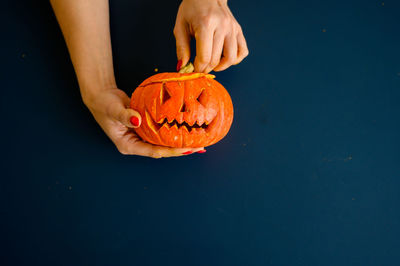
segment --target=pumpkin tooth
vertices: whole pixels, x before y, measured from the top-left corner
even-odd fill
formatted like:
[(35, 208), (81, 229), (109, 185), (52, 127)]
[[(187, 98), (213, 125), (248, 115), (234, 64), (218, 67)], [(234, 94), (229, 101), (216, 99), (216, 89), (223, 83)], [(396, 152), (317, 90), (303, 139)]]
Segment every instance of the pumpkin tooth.
[(186, 130), (189, 134), (189, 132), (188, 128), (184, 125), (180, 127), (183, 129), (181, 130)]
[(177, 131), (178, 129), (178, 128), (177, 124), (175, 124), (171, 127), (169, 127), (171, 128), (169, 129), (176, 128)]
[(151, 129), (153, 132), (157, 132), (159, 130), (159, 126), (154, 123), (153, 119), (152, 119), (150, 114), (149, 114), (146, 109), (145, 113), (146, 121), (148, 125)]
[(215, 125), (218, 121), (218, 120), (217, 118), (213, 118), (215, 119), (211, 120), (207, 126), (207, 128), (205, 128), (205, 132), (209, 132), (211, 129), (215, 127)]
[(159, 124), (163, 124), (165, 122), (166, 118), (164, 118), (160, 119), (157, 123)]
[(169, 127), (168, 123), (164, 123), (161, 127), (160, 130), (163, 126), (164, 127), (168, 129), (170, 129), (170, 125)]

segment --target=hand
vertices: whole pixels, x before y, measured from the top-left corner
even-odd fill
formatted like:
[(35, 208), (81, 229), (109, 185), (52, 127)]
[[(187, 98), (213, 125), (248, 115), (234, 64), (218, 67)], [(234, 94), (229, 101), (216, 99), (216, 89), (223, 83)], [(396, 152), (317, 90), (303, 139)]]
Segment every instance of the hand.
[(128, 108), (130, 101), (129, 97), (122, 91), (117, 89), (114, 74), (109, 24), (109, 0), (88, 0), (82, 1), (50, 0), (66, 41), (78, 80), (83, 100), (100, 126), (113, 142), (122, 154), (127, 154), (147, 156), (157, 158), (186, 155), (195, 152), (205, 150), (201, 148), (194, 149), (190, 148), (180, 149), (157, 146), (143, 142), (135, 133), (132, 128), (140, 126), (141, 118), (139, 113)]
[(127, 155), (138, 155), (156, 158), (179, 156), (190, 154), (198, 151), (205, 150), (202, 148), (173, 148), (158, 146), (143, 142), (136, 134), (133, 129), (139, 127), (141, 123), (141, 117), (139, 113), (126, 107), (130, 105), (130, 99), (124, 92), (114, 87), (113, 89), (103, 90), (97, 92), (95, 97), (91, 97), (85, 96), (83, 100), (91, 112), (98, 123), (104, 131), (113, 142), (121, 153)]
[(195, 72), (203, 72), (207, 73), (212, 70), (217, 71), (222, 71), (233, 65), (240, 63), (249, 53), (245, 39), (241, 28), (231, 12), (227, 4), (227, 0), (183, 0), (178, 11), (174, 32), (176, 43), (178, 62), (178, 71), (181, 66), (186, 65), (190, 59), (190, 40), (193, 35), (196, 40), (196, 55), (194, 63), (195, 68)]

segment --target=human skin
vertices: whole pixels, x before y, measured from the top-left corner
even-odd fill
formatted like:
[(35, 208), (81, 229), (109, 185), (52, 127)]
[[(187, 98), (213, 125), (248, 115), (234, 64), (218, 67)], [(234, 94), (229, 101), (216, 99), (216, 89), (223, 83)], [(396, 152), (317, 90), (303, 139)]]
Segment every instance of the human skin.
[(187, 64), (190, 59), (190, 40), (193, 35), (196, 41), (196, 56), (194, 62), (195, 72), (199, 72), (222, 71), (233, 65), (240, 63), (249, 53), (244, 35), (241, 27), (234, 17), (227, 4), (227, 0), (183, 0), (180, 5), (178, 12), (174, 29), (174, 33), (176, 40), (177, 56), (183, 66)]
[[(109, 21), (109, 5), (108, 0), (82, 0), (78, 1), (64, 0), (52, 0), (50, 1), (64, 36), (77, 77), (83, 101), (92, 114), (96, 121), (122, 154), (146, 156), (156, 158), (179, 156), (191, 154), (195, 152), (204, 153), (204, 148), (173, 148), (153, 145), (142, 141), (132, 129), (141, 125), (141, 118), (139, 113), (129, 108), (130, 99), (122, 90), (118, 89), (115, 79), (113, 65)], [(231, 29), (238, 29), (234, 19), (226, 5), (226, 1), (214, 0), (183, 0), (178, 12), (177, 25), (174, 31), (177, 41), (177, 55), (180, 62), (186, 64), (190, 56), (190, 48), (185, 43), (191, 34), (195, 34), (198, 43), (196, 51), (197, 55), (195, 61), (195, 71), (202, 72), (225, 69), (234, 63), (240, 62), (246, 54), (241, 41), (234, 41), (232, 36), (238, 36), (238, 32)], [(215, 22), (225, 21), (227, 29), (223, 31), (214, 29), (215, 34), (222, 34), (217, 38), (211, 39), (203, 32), (212, 28)], [(220, 39), (224, 40), (223, 51), (216, 50), (211, 52), (213, 61), (207, 59), (214, 42), (220, 47), (221, 43)], [(204, 15), (199, 20), (190, 18), (199, 12)], [(218, 54), (221, 59), (215, 67), (213, 65)], [(207, 23), (207, 11), (214, 22)], [(193, 28), (194, 31), (183, 32), (182, 28)], [(230, 55), (236, 51), (236, 57)], [(196, 3), (203, 2), (203, 6)], [(231, 25), (227, 22), (229, 17)]]

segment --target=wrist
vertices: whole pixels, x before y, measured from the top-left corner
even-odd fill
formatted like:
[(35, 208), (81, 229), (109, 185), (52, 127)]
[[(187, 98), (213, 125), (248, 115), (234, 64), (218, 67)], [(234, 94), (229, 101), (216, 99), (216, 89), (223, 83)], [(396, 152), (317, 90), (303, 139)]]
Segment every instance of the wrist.
[(113, 90), (117, 90), (118, 89), (116, 85), (117, 84), (100, 84), (92, 83), (89, 85), (80, 85), (80, 91), (82, 100), (85, 105), (90, 109), (91, 109), (96, 106), (99, 102), (99, 98), (101, 98), (104, 92), (109, 92)]
[(115, 78), (113, 73), (105, 72), (100, 70), (86, 71), (79, 70), (81, 71), (77, 71), (77, 77), (82, 98), (85, 104), (92, 103), (98, 94), (104, 91), (115, 89), (117, 89)]

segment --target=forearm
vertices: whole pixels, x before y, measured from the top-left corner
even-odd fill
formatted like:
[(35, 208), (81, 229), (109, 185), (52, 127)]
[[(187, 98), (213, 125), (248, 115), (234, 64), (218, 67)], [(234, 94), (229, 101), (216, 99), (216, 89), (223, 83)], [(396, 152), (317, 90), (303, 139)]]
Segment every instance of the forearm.
[(50, 0), (64, 36), (79, 83), (83, 99), (90, 97), (100, 90), (112, 88), (116, 87), (113, 68), (109, 23), (109, 7), (108, 0)]

